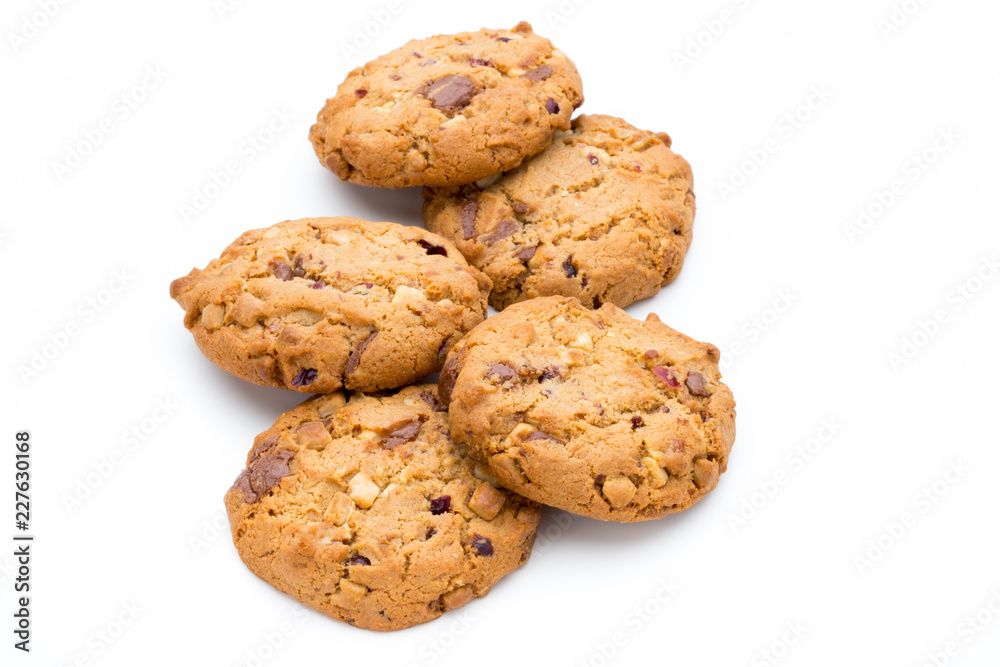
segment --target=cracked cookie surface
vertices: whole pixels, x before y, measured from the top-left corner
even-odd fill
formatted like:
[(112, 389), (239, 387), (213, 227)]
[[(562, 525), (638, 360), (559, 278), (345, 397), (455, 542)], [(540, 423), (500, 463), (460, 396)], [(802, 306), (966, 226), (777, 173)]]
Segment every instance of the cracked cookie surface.
[(486, 187), (427, 188), (424, 192), (424, 217), (427, 228), (452, 240), (474, 266), (484, 271), (494, 283), (489, 303), (498, 310), (516, 302), (539, 296), (555, 295), (574, 296), (595, 309), (608, 302), (623, 307), (654, 294), (678, 276), (691, 241), (695, 207), (692, 172), (686, 160), (671, 151), (669, 135), (639, 130), (619, 118), (585, 114), (573, 120), (571, 132), (558, 132), (552, 146)]
[(246, 466), (224, 498), (235, 543), (243, 562), (263, 580), (332, 617), (369, 630), (395, 630), (426, 622), (487, 593), (496, 582), (528, 559), (539, 520), (538, 506), (512, 492), (496, 488), (448, 436), (447, 415), (433, 385), (410, 386), (390, 396), (354, 394), (348, 401), (342, 393), (314, 397), (279, 417), (272, 428), (257, 437)]
[(512, 168), (549, 145), (555, 130), (567, 128), (574, 109), (583, 104), (582, 83), (574, 64), (548, 40), (534, 34), (530, 25), (522, 22), (510, 30), (482, 30), (415, 40), (350, 72), (333, 97), (327, 100), (310, 131), (310, 140), (321, 163), (343, 180), (363, 185), (394, 187), (426, 185), (454, 185), (472, 182)]
[(490, 279), (469, 265), (450, 242), (421, 228), (342, 217), (293, 220), (244, 233), (204, 269), (197, 269), (171, 283), (170, 294), (186, 311), (184, 323), (207, 358), (227, 372), (254, 383), (299, 391), (324, 393), (341, 389), (372, 391), (401, 386), (439, 370), (449, 349), (465, 333), (485, 318)]
[(654, 519), (686, 509), (712, 491), (724, 471), (735, 436), (735, 403), (729, 388), (720, 381), (718, 349), (673, 330), (652, 314), (642, 323), (610, 303), (591, 311), (573, 297), (543, 297), (512, 305), (476, 327), (452, 349), (441, 375), (439, 396), (450, 408), (450, 435), (490, 468), (502, 485), (532, 500), (593, 518), (626, 522)]

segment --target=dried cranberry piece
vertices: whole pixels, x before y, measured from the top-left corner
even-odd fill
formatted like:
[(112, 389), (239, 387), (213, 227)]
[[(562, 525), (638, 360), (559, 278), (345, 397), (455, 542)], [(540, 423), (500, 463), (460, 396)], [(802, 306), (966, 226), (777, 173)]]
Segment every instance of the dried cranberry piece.
[(595, 166), (599, 164), (599, 160), (596, 156), (592, 154), (588, 154), (587, 157), (590, 163), (590, 164), (595, 165)]
[(447, 250), (442, 246), (433, 244), (423, 239), (417, 240), (417, 244), (423, 247), (428, 255), (440, 255), (447, 256)]
[(472, 540), (472, 546), (480, 556), (492, 556), (494, 553), (494, 549), (491, 541), (487, 538), (473, 533)]
[(361, 555), (354, 555), (348, 559), (347, 564), (350, 566), (358, 565), (369, 566), (371, 563), (369, 559)]
[(430, 502), (430, 510), (433, 515), (439, 515), (444, 513), (450, 511), (451, 499), (449, 495), (445, 495), (440, 497), (432, 499)]
[(652, 369), (652, 371), (659, 379), (672, 388), (676, 388), (680, 386), (680, 384), (676, 377), (675, 373), (671, 370), (665, 367), (657, 366)]
[(368, 93), (369, 92), (365, 89), (356, 89), (355, 91), (355, 95), (359, 98), (361, 98), (365, 97)]
[(577, 273), (574, 266), (572, 261), (573, 257), (570, 254), (563, 263), (562, 267), (567, 277), (571, 278), (575, 277)]
[(642, 417), (637, 415), (631, 418), (632, 430), (635, 430), (645, 425)]
[(560, 107), (558, 103), (551, 97), (549, 97), (546, 102), (546, 107), (547, 111), (551, 114), (556, 114), (560, 112)]

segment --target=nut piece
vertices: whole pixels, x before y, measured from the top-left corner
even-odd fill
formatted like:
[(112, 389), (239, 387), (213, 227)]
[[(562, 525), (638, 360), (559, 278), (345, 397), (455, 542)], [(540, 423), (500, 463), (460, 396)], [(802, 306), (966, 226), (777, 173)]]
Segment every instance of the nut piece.
[(618, 509), (626, 506), (632, 499), (636, 492), (636, 487), (627, 477), (619, 476), (615, 476), (607, 479), (604, 483), (602, 489), (604, 495), (613, 508)]
[(667, 474), (654, 458), (650, 457), (643, 457), (640, 462), (642, 467), (646, 469), (650, 477), (650, 482), (654, 488), (662, 488), (670, 478)]
[(380, 490), (379, 486), (372, 481), (368, 476), (363, 473), (358, 473), (350, 481), (348, 490), (348, 494), (353, 501), (361, 508), (370, 508), (379, 494)]
[(310, 449), (321, 451), (328, 445), (332, 443), (332, 439), (329, 433), (323, 424), (317, 421), (313, 421), (302, 425), (296, 430), (296, 437), (299, 444)]
[(256, 323), (257, 319), (264, 313), (264, 302), (251, 294), (244, 292), (236, 301), (233, 306), (231, 313), (232, 319), (244, 326), (248, 327)]
[(346, 578), (342, 578), (339, 582), (341, 592), (347, 601), (351, 603), (356, 603), (362, 599), (368, 591), (367, 587), (353, 582)]
[(223, 326), (225, 314), (225, 306), (222, 304), (209, 304), (202, 310), (201, 317), (201, 322), (204, 327), (209, 330), (214, 330)]
[(392, 299), (392, 303), (397, 303), (409, 301), (416, 301), (425, 300), (424, 294), (420, 290), (404, 285), (402, 285), (396, 288), (395, 293)]
[(592, 339), (588, 332), (583, 332), (577, 336), (574, 340), (568, 343), (568, 347), (580, 349), (587, 351), (593, 351), (594, 348)]
[(717, 482), (719, 474), (718, 466), (714, 461), (707, 459), (698, 459), (694, 464), (693, 480), (696, 486), (700, 488), (711, 488)]
[(333, 498), (324, 515), (323, 520), (328, 523), (338, 526), (342, 526), (349, 518), (355, 506), (354, 503), (348, 495), (342, 492), (338, 492)]
[(346, 399), (342, 393), (337, 393), (330, 396), (323, 404), (318, 407), (318, 415), (322, 418), (327, 418), (338, 410), (346, 405)]
[(482, 518), (486, 520), (491, 520), (495, 518), (504, 504), (506, 497), (496, 489), (489, 482), (483, 482), (478, 487), (468, 502), (466, 506)]
[(443, 609), (447, 611), (463, 606), (474, 598), (473, 588), (469, 585), (467, 585), (444, 594), (441, 598)]

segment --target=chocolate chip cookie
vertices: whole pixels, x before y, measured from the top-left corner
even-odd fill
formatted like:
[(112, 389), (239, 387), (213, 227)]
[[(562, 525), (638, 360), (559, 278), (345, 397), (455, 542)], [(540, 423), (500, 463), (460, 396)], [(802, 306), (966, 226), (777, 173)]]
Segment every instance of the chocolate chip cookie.
[(433, 385), (410, 386), (390, 396), (356, 394), (347, 401), (342, 393), (315, 397), (279, 417), (272, 428), (257, 437), (246, 466), (224, 498), (235, 543), (243, 562), (262, 579), (323, 613), (356, 626), (374, 630), (395, 630), (426, 622), (487, 593), (496, 582), (528, 559), (540, 516), (537, 505), (495, 485), (448, 437), (447, 415)]
[(529, 298), (550, 295), (574, 296), (595, 309), (608, 302), (622, 307), (652, 295), (678, 275), (691, 240), (695, 206), (690, 165), (671, 150), (670, 136), (640, 130), (616, 117), (582, 115), (573, 121), (571, 132), (558, 132), (552, 146), (494, 182), (457, 187), (425, 189), (424, 219), (428, 228), (452, 240), (472, 264), (486, 273), (495, 283), (489, 301), (497, 310)]
[(542, 297), (513, 305), (476, 327), (452, 349), (440, 378), (440, 398), (450, 405), (450, 433), (456, 442), (467, 447), (488, 466), (504, 486), (532, 500), (596, 519), (630, 522), (657, 518), (689, 508), (714, 488), (725, 467), (735, 436), (735, 404), (729, 388), (720, 381), (718, 348), (676, 332), (652, 314), (642, 323), (610, 303), (591, 311), (574, 298)]
[(522, 22), (510, 30), (482, 30), (415, 40), (350, 72), (333, 97), (326, 102), (310, 132), (310, 139), (321, 163), (343, 180), (364, 185), (394, 188), (423, 185), (452, 185), (472, 182), (512, 168), (549, 145), (555, 130), (567, 128), (574, 109), (583, 104), (582, 83), (574, 64), (548, 40), (534, 34), (530, 25)]
[(244, 233), (204, 269), (196, 269), (171, 284), (170, 294), (186, 311), (184, 323), (207, 358), (227, 372), (257, 384), (307, 392), (329, 392), (344, 387), (352, 390), (371, 391), (405, 385), (439, 369), (452, 345), (485, 317), (490, 280), (469, 265), (450, 242), (421, 228), (342, 217), (299, 219)]

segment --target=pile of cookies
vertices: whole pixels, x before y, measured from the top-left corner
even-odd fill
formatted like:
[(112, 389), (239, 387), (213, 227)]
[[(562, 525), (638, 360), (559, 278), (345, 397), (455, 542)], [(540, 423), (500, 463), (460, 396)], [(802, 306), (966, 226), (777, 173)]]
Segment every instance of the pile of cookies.
[[(654, 519), (688, 508), (715, 488), (735, 438), (733, 395), (720, 380), (718, 349), (672, 330), (652, 314), (642, 323), (620, 309), (655, 292), (678, 275), (690, 242), (695, 208), (690, 166), (670, 149), (670, 137), (638, 129), (615, 117), (571, 115), (583, 102), (581, 78), (571, 60), (523, 22), (510, 30), (489, 30), (416, 40), (351, 72), (319, 114), (309, 136), (320, 162), (345, 181), (376, 187), (424, 186), (424, 228), (343, 217), (294, 220), (244, 233), (207, 266), (171, 283), (171, 296), (186, 310), (185, 323), (205, 356), (225, 371), (251, 382), (316, 395), (287, 413), (256, 439), (243, 469), (225, 498), (235, 544), (245, 564), (264, 580), (324, 613), (358, 627), (388, 631), (426, 622), (487, 592), (529, 558), (543, 504), (602, 520), (626, 522)], [(439, 384), (416, 384), (439, 370)], [(487, 304), (501, 312), (488, 318)]]

